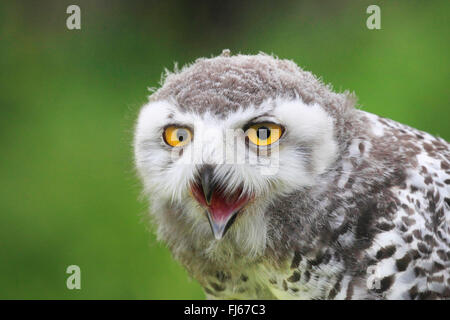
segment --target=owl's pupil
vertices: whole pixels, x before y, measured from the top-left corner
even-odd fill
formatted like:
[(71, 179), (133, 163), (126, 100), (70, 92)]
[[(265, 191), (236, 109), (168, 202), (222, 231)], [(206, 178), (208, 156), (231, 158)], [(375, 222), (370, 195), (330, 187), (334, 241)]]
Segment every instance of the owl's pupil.
[(267, 140), (270, 136), (270, 129), (264, 126), (261, 126), (257, 131), (257, 137), (262, 140)]
[(177, 135), (178, 141), (182, 142), (187, 138), (187, 134), (186, 130), (180, 129), (179, 129), (177, 133)]

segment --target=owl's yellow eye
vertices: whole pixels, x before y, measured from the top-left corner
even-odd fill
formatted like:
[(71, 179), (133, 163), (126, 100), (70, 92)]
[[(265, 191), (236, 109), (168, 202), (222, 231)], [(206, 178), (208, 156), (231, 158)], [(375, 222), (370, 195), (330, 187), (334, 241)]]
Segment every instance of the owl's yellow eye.
[(192, 138), (192, 135), (191, 130), (185, 127), (170, 126), (165, 129), (163, 136), (165, 142), (169, 145), (173, 147), (180, 147), (184, 146), (190, 142)]
[(283, 131), (282, 127), (276, 124), (272, 123), (260, 123), (249, 126), (246, 133), (249, 140), (254, 144), (260, 146), (266, 146), (270, 145), (279, 140), (281, 136)]

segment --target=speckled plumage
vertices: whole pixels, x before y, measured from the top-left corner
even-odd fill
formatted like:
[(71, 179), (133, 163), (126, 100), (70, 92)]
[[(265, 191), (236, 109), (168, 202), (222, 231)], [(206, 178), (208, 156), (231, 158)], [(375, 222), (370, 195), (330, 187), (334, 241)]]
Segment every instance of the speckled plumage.
[[(450, 298), (450, 148), (446, 141), (399, 123), (354, 108), (354, 97), (346, 93), (335, 93), (311, 74), (300, 69), (292, 62), (261, 54), (253, 56), (221, 56), (209, 59), (199, 59), (193, 64), (165, 77), (161, 88), (154, 93), (139, 116), (135, 140), (136, 164), (151, 206), (150, 210), (159, 238), (168, 245), (173, 255), (203, 287), (209, 298), (278, 299), (407, 299)], [(198, 138), (202, 129), (209, 126), (219, 135), (225, 129), (241, 127), (254, 116), (279, 122), (287, 128), (279, 144), (279, 171), (268, 177), (259, 175), (255, 168), (262, 165), (233, 165), (216, 162), (214, 145), (222, 138), (208, 140), (202, 145), (205, 151), (196, 163), (181, 162), (185, 157), (198, 155), (187, 147), (173, 158), (161, 139), (161, 129), (168, 123), (183, 123), (192, 127)], [(195, 179), (199, 162), (216, 165), (215, 174), (223, 187), (233, 190), (240, 186), (256, 197), (238, 216), (223, 239), (217, 240), (212, 237), (204, 211), (189, 193), (189, 187)], [(270, 158), (274, 155), (258, 153), (258, 157)]]

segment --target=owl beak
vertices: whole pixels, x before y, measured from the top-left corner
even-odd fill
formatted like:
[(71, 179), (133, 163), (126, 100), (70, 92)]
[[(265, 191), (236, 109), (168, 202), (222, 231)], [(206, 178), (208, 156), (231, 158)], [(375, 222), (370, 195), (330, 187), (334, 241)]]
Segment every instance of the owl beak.
[(206, 210), (207, 215), (214, 237), (218, 240), (222, 239), (236, 218), (238, 213), (238, 211), (234, 212), (225, 220), (221, 221), (217, 221), (214, 219), (214, 215), (209, 211), (211, 210)]
[(218, 187), (217, 183), (214, 180), (214, 166), (210, 165), (204, 165), (199, 168), (199, 177), (198, 182), (192, 186), (192, 194), (199, 204), (206, 209), (206, 214), (214, 237), (218, 240), (222, 239), (235, 220), (239, 212), (245, 205), (249, 201), (250, 197), (243, 194), (241, 190), (237, 190), (227, 195), (223, 190), (224, 188)]
[(204, 196), (206, 202), (208, 206), (211, 204), (212, 197), (215, 186), (213, 179), (214, 167), (210, 165), (205, 165), (200, 172), (200, 178), (202, 189)]

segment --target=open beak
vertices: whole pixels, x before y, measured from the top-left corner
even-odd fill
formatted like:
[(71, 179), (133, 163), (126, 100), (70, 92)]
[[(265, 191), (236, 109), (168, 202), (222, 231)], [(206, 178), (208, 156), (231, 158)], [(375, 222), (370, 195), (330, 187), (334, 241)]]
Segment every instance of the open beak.
[(238, 212), (233, 212), (228, 219), (227, 219), (223, 221), (215, 221), (213, 217), (213, 215), (208, 209), (207, 211), (207, 215), (214, 237), (218, 240), (222, 239), (232, 224), (233, 224)]
[(240, 210), (247, 204), (250, 199), (250, 197), (242, 193), (242, 189), (239, 189), (230, 194), (225, 194), (223, 186), (218, 185), (214, 178), (214, 166), (210, 165), (203, 165), (199, 170), (199, 178), (197, 183), (192, 186), (192, 193), (194, 197), (205, 210), (209, 222), (214, 236), (218, 240), (223, 238), (226, 233), (234, 222)]

